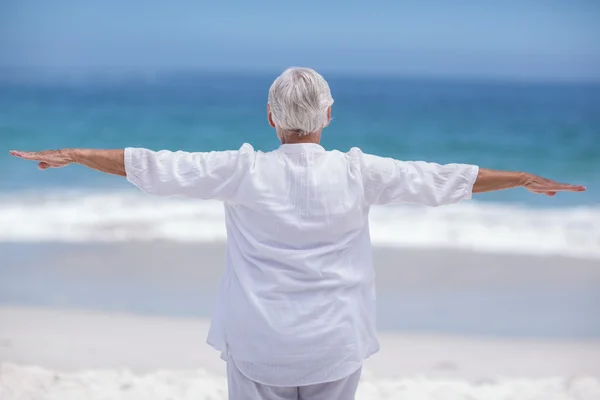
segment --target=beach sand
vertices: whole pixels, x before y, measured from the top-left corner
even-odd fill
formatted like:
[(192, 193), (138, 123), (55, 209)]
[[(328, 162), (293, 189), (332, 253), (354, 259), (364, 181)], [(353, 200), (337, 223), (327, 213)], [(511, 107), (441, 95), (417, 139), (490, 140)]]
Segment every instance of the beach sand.
[[(111, 398), (128, 399), (226, 399), (225, 364), (218, 358), (218, 353), (205, 344), (208, 322), (202, 319), (153, 317), (74, 310), (13, 307), (2, 307), (0, 311), (0, 396), (3, 400), (18, 399), (82, 398), (89, 399)], [(441, 399), (454, 398), (511, 399), (597, 399), (600, 394), (600, 341), (555, 341), (509, 340), (384, 333), (381, 337), (381, 351), (366, 362), (358, 399)]]
[[(224, 244), (151, 243), (91, 244), (0, 244), (0, 383), (0, 400), (50, 399), (204, 399), (209, 400), (226, 399), (225, 364), (205, 342), (211, 299), (215, 295), (224, 259)], [(398, 399), (585, 400), (600, 399), (600, 340), (597, 335), (600, 264), (595, 260), (474, 253), (465, 251), (375, 248), (375, 258), (379, 304), (381, 351), (366, 362), (357, 398), (361, 400)], [(507, 325), (508, 335), (489, 334)]]

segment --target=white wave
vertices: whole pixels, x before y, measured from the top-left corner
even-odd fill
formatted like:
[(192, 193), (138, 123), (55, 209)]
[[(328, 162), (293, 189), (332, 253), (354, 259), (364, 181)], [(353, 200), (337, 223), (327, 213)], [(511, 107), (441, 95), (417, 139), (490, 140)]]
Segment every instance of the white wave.
[[(227, 385), (224, 377), (211, 374), (203, 370), (191, 371), (159, 371), (144, 375), (137, 375), (128, 370), (98, 370), (94, 371), (58, 372), (35, 367), (30, 367), (1, 364), (0, 369), (0, 399), (7, 400), (84, 399), (88, 400), (105, 399), (142, 400), (174, 399), (185, 400), (189, 399), (222, 400), (227, 399)], [(600, 398), (600, 380), (590, 377), (550, 378), (499, 378), (475, 383), (464, 380), (448, 379), (435, 379), (423, 377), (390, 379), (378, 379), (365, 372), (362, 377), (357, 392), (356, 400), (390, 400), (395, 399), (430, 400), (464, 399), (505, 400), (590, 400)]]
[[(449, 206), (434, 208), (407, 206), (379, 207), (372, 210), (370, 219), (373, 244), (381, 246), (405, 246), (425, 248), (455, 248), (482, 251), (539, 254), (557, 254), (600, 259), (600, 207), (584, 207), (553, 209), (539, 209), (471, 201)], [(6, 196), (0, 199), (0, 242), (61, 241), (65, 242), (151, 240), (168, 240), (194, 242), (222, 241), (226, 237), (223, 206), (216, 202), (158, 198), (132, 192), (111, 192), (104, 194), (79, 193), (42, 195), (36, 194)]]

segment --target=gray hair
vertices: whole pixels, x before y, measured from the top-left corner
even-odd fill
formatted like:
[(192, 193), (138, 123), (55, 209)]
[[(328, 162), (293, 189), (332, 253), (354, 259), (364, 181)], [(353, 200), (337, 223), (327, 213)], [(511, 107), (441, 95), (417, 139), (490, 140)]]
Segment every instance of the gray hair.
[(322, 130), (328, 123), (327, 110), (333, 103), (329, 85), (321, 75), (312, 69), (308, 68), (294, 67), (286, 70), (274, 81), (269, 91), (268, 102), (270, 106), (273, 121), (278, 129), (283, 132), (292, 132), (302, 136)]

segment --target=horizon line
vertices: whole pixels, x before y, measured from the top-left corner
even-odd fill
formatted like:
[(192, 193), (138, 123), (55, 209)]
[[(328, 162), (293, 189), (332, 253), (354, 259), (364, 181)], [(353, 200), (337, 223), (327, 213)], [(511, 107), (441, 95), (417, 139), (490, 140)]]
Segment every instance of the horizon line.
[[(531, 75), (476, 73), (445, 73), (395, 71), (390, 69), (360, 68), (333, 68), (304, 65), (292, 65), (285, 67), (249, 67), (241, 68), (232, 66), (216, 67), (183, 67), (111, 66), (18, 66), (0, 65), (0, 82), (9, 82), (16, 78), (28, 78), (27, 81), (45, 80), (62, 75), (63, 78), (88, 78), (92, 75), (97, 78), (115, 78), (124, 77), (137, 79), (127, 79), (133, 81), (147, 81), (152, 78), (156, 79), (169, 76), (202, 75), (216, 75), (261, 76), (272, 75), (273, 79), (287, 68), (295, 66), (304, 66), (314, 69), (323, 75), (335, 78), (339, 77), (374, 78), (451, 81), (499, 83), (546, 84), (588, 84), (595, 85), (600, 84), (600, 77), (550, 76), (535, 77)], [(43, 76), (32, 76), (32, 73), (41, 73)]]

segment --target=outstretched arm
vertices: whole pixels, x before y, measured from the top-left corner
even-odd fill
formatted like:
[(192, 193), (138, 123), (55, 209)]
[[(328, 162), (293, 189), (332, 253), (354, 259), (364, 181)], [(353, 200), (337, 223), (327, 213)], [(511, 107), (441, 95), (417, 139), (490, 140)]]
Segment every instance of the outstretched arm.
[(480, 193), (501, 190), (518, 187), (524, 187), (531, 192), (550, 196), (554, 196), (558, 191), (582, 192), (586, 190), (585, 186), (559, 183), (555, 181), (531, 174), (522, 172), (499, 171), (495, 170), (480, 168), (477, 178), (473, 186), (473, 193)]
[(126, 176), (124, 157), (124, 150), (69, 149), (63, 149), (61, 150), (51, 150), (39, 152), (32, 152), (10, 151), (10, 155), (29, 160), (38, 161), (38, 169), (59, 168), (75, 163), (106, 173), (122, 176)]
[(473, 193), (487, 192), (519, 187), (523, 187), (534, 193), (553, 196), (559, 191), (584, 192), (585, 186), (564, 184), (531, 174), (520, 172), (497, 171), (466, 164), (448, 164), (444, 165), (419, 161), (402, 161), (365, 154), (361, 154), (361, 164), (366, 197), (369, 204), (413, 203), (431, 206), (436, 206), (454, 203), (471, 197)]
[(176, 195), (196, 198), (235, 201), (238, 187), (245, 173), (252, 168), (255, 152), (250, 145), (245, 144), (239, 150), (233, 151), (205, 152), (173, 152), (165, 150), (157, 152), (141, 148), (129, 148), (116, 150), (73, 149), (53, 150), (38, 152), (30, 152), (10, 151), (11, 155), (29, 160), (37, 161), (39, 169), (57, 168), (76, 163), (102, 172), (126, 177), (129, 181), (147, 193), (162, 196), (171, 196)]

